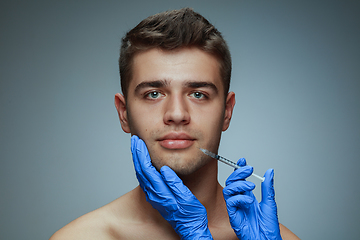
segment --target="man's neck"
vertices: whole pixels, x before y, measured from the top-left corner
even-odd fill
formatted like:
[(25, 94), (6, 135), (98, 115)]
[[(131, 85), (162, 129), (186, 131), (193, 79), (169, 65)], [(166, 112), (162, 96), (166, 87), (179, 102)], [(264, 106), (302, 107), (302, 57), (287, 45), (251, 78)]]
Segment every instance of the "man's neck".
[(219, 193), (222, 189), (218, 182), (217, 177), (218, 172), (217, 161), (211, 161), (200, 169), (190, 175), (184, 176), (180, 176), (183, 182), (203, 205), (208, 211), (208, 214), (214, 208), (217, 203), (216, 201), (218, 197)]
[(228, 218), (225, 201), (223, 197), (222, 190), (222, 186), (218, 182), (218, 161), (211, 161), (206, 165), (200, 169), (196, 172), (191, 177), (183, 179), (184, 184), (187, 186), (207, 210), (208, 223), (209, 227), (213, 226), (218, 227), (224, 223), (224, 222), (228, 222)]

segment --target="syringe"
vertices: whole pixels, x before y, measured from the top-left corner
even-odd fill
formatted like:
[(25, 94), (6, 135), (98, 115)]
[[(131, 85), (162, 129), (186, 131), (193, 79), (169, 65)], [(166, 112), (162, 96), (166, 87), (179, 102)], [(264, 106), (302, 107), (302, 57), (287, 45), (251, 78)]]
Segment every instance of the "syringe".
[[(240, 168), (240, 166), (230, 160), (225, 158), (221, 156), (211, 152), (205, 149), (200, 148), (201, 151), (205, 154), (226, 164), (235, 168)], [(263, 182), (265, 179), (264, 177), (260, 177), (260, 176), (254, 173), (252, 173), (252, 177), (253, 176), (259, 179)]]

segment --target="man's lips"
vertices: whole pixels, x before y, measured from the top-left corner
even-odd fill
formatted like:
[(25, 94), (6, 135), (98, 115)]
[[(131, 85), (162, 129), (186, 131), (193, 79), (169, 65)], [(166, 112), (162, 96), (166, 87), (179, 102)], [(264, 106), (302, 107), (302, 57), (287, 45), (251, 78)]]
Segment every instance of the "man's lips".
[(158, 140), (160, 145), (165, 148), (170, 149), (184, 149), (190, 147), (194, 142), (195, 138), (192, 137), (185, 133), (181, 133), (174, 132), (167, 134)]

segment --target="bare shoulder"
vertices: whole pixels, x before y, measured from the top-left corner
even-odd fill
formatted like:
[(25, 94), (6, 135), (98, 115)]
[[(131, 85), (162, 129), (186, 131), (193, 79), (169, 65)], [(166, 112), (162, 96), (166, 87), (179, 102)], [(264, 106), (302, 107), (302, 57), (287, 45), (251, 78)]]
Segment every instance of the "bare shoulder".
[(125, 231), (128, 225), (127, 221), (131, 221), (130, 217), (127, 210), (128, 208), (127, 203), (128, 195), (132, 193), (130, 192), (117, 199), (110, 203), (100, 208), (86, 214), (76, 219), (65, 226), (56, 232), (49, 240), (64, 240), (62, 239), (70, 240), (74, 239), (78, 240), (85, 239), (89, 240), (94, 239), (102, 239), (106, 240), (117, 239), (123, 237), (118, 234)]
[(152, 211), (156, 211), (146, 201), (144, 196), (140, 197), (141, 194), (143, 194), (142, 190), (138, 187), (110, 203), (98, 209), (86, 214), (71, 222), (56, 232), (49, 240), (80, 240), (84, 239), (88, 240), (97, 239), (111, 240), (116, 239), (139, 239), (143, 240), (148, 239), (177, 239), (178, 237), (170, 225), (166, 222), (167, 226), (165, 228), (163, 224), (165, 220), (158, 214), (161, 220), (159, 223), (158, 218), (153, 218), (154, 214), (148, 212), (150, 208)]
[(104, 206), (94, 211), (88, 213), (76, 219), (65, 226), (56, 232), (49, 240), (76, 239), (115, 239), (111, 233), (111, 216), (107, 210), (108, 206)]
[(300, 238), (298, 237), (291, 231), (286, 227), (284, 225), (280, 224), (280, 231), (281, 237), (285, 240), (300, 240)]

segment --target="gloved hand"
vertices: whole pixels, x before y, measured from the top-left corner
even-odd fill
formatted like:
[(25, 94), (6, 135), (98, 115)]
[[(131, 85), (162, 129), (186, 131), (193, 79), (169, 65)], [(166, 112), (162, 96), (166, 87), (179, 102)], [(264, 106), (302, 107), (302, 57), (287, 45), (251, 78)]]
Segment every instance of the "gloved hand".
[(264, 176), (265, 180), (262, 183), (261, 190), (262, 200), (259, 204), (252, 191), (255, 187), (254, 183), (244, 180), (252, 174), (253, 170), (252, 166), (246, 166), (246, 162), (245, 159), (240, 159), (237, 164), (244, 167), (235, 170), (228, 178), (226, 182), (226, 186), (223, 190), (223, 194), (225, 199), (231, 225), (239, 239), (254, 239), (258, 240), (263, 239), (282, 239), (280, 233), (279, 224), (277, 214), (277, 206), (275, 202), (275, 194), (273, 184), (274, 171), (271, 169), (267, 170)]
[(209, 230), (208, 227), (207, 213), (205, 208), (184, 184), (174, 171), (167, 166), (161, 168), (159, 173), (152, 164), (147, 148), (144, 142), (135, 135), (131, 139), (131, 149), (137, 178), (142, 189), (145, 193), (147, 201), (169, 222), (181, 239), (213, 239)]

